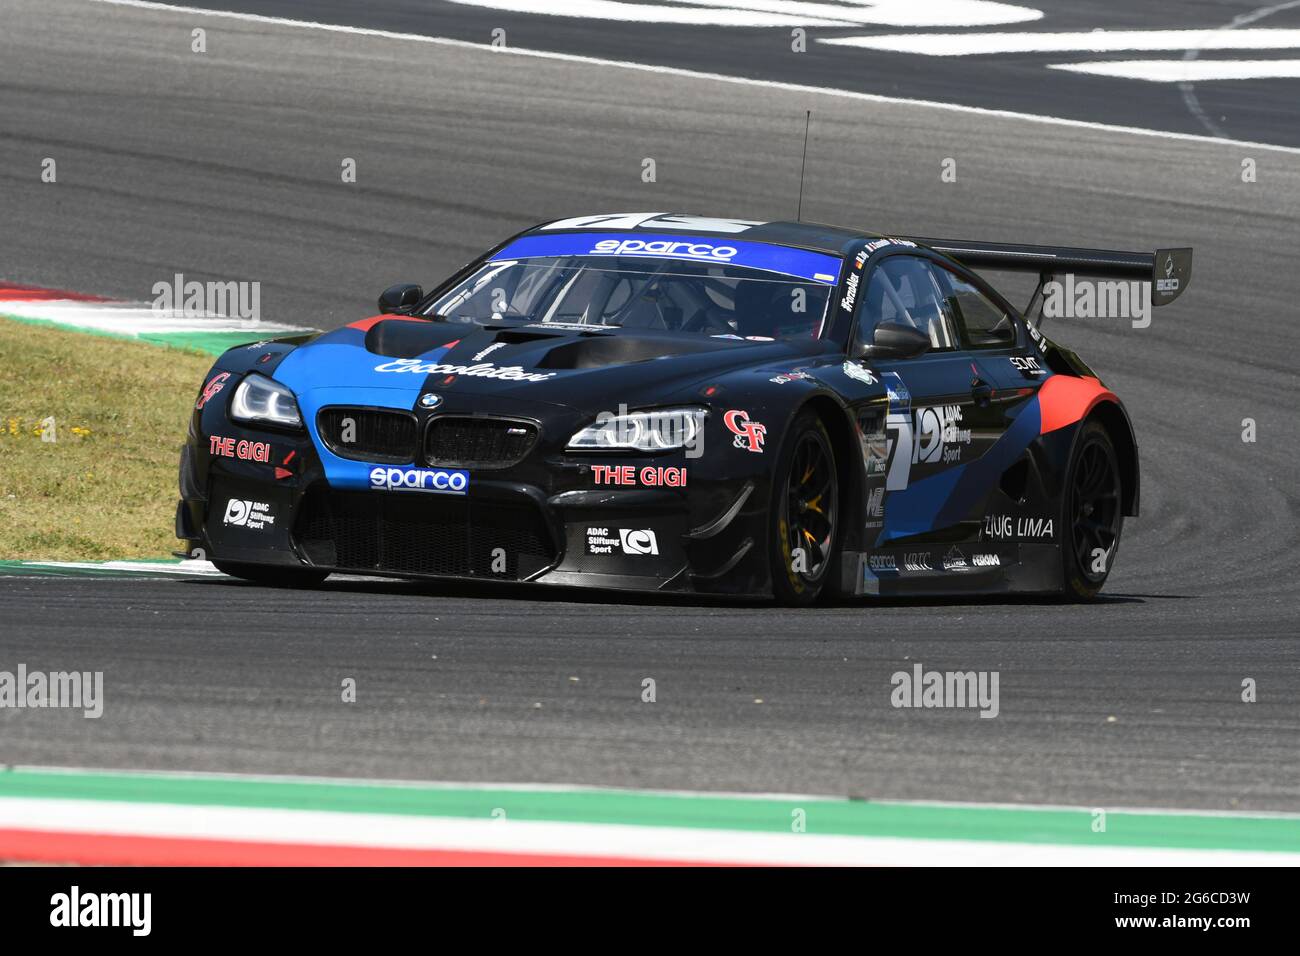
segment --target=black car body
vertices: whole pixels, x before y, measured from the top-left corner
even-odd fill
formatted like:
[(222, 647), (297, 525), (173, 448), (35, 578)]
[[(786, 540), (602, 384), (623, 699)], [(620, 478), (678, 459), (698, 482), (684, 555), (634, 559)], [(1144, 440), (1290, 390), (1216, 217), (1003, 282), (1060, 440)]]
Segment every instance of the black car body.
[[(321, 335), (253, 343), (222, 354), (202, 385), (181, 462), (177, 535), (229, 573), (258, 580), (310, 584), (330, 573), (489, 579), (621, 589), (775, 596), (797, 604), (831, 592), (848, 595), (1051, 592), (1086, 598), (1099, 590), (1115, 559), (1123, 518), (1139, 512), (1138, 446), (1124, 405), (1077, 356), (1044, 338), (1033, 323), (1047, 279), (1069, 273), (1155, 282), (1154, 305), (1173, 300), (1189, 282), (1191, 249), (1136, 253), (891, 238), (807, 223), (762, 223), (647, 214), (585, 217), (537, 226), (496, 247), (427, 294), (410, 285), (386, 291), (379, 315)], [(1041, 274), (1029, 321), (970, 268), (1026, 269)]]

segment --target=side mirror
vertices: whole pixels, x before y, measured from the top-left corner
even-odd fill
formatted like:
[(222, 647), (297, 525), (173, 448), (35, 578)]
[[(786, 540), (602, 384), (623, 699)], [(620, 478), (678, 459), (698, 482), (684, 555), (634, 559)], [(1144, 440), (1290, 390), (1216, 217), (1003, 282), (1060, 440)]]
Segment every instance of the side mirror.
[(880, 358), (905, 359), (919, 356), (930, 349), (931, 343), (929, 336), (910, 325), (888, 322), (877, 325), (874, 331), (872, 344), (861, 349), (860, 358)]
[(378, 300), (379, 312), (385, 314), (404, 312), (417, 304), (423, 297), (423, 292), (421, 286), (413, 284), (398, 284), (390, 287), (382, 292)]

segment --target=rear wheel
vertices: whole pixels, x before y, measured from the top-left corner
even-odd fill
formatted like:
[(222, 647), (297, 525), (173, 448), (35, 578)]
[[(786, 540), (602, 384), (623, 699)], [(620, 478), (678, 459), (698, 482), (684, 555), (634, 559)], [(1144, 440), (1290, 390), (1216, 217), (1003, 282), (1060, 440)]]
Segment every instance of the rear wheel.
[(1065, 597), (1075, 600), (1087, 600), (1095, 597), (1105, 583), (1117, 553), (1123, 524), (1122, 503), (1122, 486), (1117, 455), (1106, 429), (1097, 421), (1085, 423), (1076, 441), (1064, 489), (1061, 528)]
[(821, 594), (835, 564), (834, 550), (838, 543), (838, 485), (834, 454), (825, 426), (814, 412), (807, 410), (798, 415), (788, 433), (775, 469), (771, 497), (769, 558), (775, 596), (779, 602), (791, 605), (805, 605), (814, 602)]
[(213, 561), (214, 566), (220, 571), (228, 575), (256, 583), (269, 586), (295, 588), (310, 588), (318, 585), (326, 579), (331, 572), (309, 568), (305, 568)]

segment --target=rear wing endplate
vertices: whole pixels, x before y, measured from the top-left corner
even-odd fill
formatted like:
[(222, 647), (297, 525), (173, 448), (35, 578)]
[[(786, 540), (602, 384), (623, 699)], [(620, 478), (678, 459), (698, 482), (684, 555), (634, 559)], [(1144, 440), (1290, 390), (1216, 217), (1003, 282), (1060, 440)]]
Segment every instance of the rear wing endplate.
[(1040, 324), (1045, 284), (1068, 275), (1151, 282), (1151, 305), (1162, 306), (1174, 301), (1190, 284), (1193, 248), (1169, 248), (1147, 253), (1053, 246), (916, 238), (916, 242), (955, 259), (969, 268), (1039, 273), (1039, 282), (1025, 310), (1025, 318), (1032, 324)]

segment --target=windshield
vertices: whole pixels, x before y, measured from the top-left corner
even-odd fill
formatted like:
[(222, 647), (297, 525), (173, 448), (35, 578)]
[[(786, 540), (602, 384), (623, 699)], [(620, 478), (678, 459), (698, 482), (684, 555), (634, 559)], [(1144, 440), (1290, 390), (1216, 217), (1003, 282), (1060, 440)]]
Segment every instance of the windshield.
[[(632, 251), (625, 255), (553, 255), (492, 259), (439, 299), (426, 312), (457, 322), (487, 322), (510, 319), (560, 326), (589, 326), (682, 332), (763, 340), (820, 336), (836, 271), (825, 271), (811, 280), (777, 271), (718, 261), (715, 253), (697, 258), (688, 251), (699, 247), (689, 240), (672, 244), (686, 250), (681, 258), (653, 255), (650, 249)], [(839, 261), (817, 254), (817, 269), (834, 270)], [(582, 236), (582, 245), (589, 249), (598, 237)], [(630, 243), (623, 239), (619, 252), (626, 251)], [(735, 244), (722, 248), (733, 253)], [(510, 254), (514, 245), (498, 255)]]

